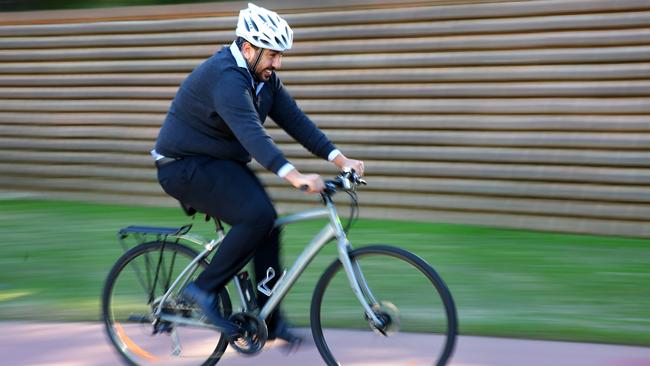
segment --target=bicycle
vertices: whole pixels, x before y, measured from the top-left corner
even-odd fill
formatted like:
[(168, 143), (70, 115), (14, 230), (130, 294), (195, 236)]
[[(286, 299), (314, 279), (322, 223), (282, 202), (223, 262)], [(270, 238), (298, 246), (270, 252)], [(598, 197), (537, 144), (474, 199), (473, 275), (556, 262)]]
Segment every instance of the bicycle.
[[(217, 308), (246, 331), (229, 340), (211, 326), (195, 305), (187, 303), (179, 295), (184, 287), (208, 262), (208, 257), (223, 240), (225, 233), (222, 223), (215, 219), (217, 238), (210, 240), (189, 232), (192, 224), (175, 228), (131, 226), (119, 230), (119, 239), (126, 251), (117, 261), (107, 277), (102, 297), (102, 315), (108, 337), (128, 365), (213, 365), (220, 361), (229, 345), (239, 353), (252, 355), (262, 351), (268, 336), (265, 320), (279, 304), (312, 260), (327, 243), (336, 239), (338, 257), (327, 268), (319, 279), (313, 292), (310, 314), (311, 330), (316, 347), (326, 364), (335, 365), (366, 361), (372, 355), (385, 362), (392, 360), (406, 365), (423, 364), (445, 365), (453, 353), (457, 332), (457, 313), (452, 296), (443, 280), (429, 264), (419, 257), (403, 249), (384, 245), (374, 245), (353, 249), (346, 234), (358, 208), (356, 188), (365, 182), (352, 172), (345, 172), (327, 182), (321, 196), (324, 207), (299, 212), (277, 219), (276, 226), (325, 217), (328, 221), (297, 258), (289, 271), (282, 274), (273, 288), (268, 288), (267, 283), (277, 275), (271, 268), (256, 288), (270, 297), (262, 308), (258, 308), (252, 282), (245, 269), (231, 279), (241, 307), (234, 311), (228, 286), (217, 295)], [(332, 197), (341, 190), (351, 195), (353, 208), (346, 229), (342, 224)], [(347, 342), (335, 328), (357, 329), (346, 334), (354, 336), (355, 350), (346, 350)], [(124, 244), (127, 237), (134, 237), (138, 244), (130, 249)], [(202, 247), (200, 253), (184, 244), (186, 242)], [(356, 352), (369, 347), (373, 347), (372, 352)], [(408, 346), (417, 346), (417, 351), (407, 351)], [(197, 212), (185, 210), (191, 215)]]

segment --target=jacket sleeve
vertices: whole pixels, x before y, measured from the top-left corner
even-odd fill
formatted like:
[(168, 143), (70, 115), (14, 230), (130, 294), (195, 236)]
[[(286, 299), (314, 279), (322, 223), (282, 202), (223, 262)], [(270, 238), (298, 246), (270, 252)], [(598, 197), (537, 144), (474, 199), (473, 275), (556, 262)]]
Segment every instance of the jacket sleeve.
[(277, 174), (278, 170), (288, 162), (266, 131), (263, 127), (253, 101), (253, 92), (248, 75), (237, 69), (231, 69), (222, 74), (221, 78), (212, 89), (213, 101), (215, 110), (228, 126), (238, 140), (254, 159), (268, 170)]
[(322, 158), (327, 159), (330, 152), (334, 150), (335, 146), (319, 128), (305, 114), (298, 106), (294, 99), (290, 95), (284, 86), (276, 76), (273, 81), (274, 93), (274, 101), (269, 116), (293, 138), (297, 141), (313, 154)]

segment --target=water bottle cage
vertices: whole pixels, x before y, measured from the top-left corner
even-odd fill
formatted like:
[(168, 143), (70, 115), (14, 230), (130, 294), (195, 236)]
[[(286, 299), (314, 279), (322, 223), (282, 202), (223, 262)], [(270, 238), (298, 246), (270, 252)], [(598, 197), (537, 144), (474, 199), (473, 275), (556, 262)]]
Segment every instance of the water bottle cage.
[(277, 281), (273, 288), (268, 288), (268, 284), (271, 280), (275, 278), (276, 274), (273, 267), (269, 267), (266, 272), (266, 276), (263, 280), (259, 282), (257, 288), (259, 292), (269, 297), (270, 297), (276, 288), (278, 283), (280, 283), (286, 274), (286, 270), (284, 270), (278, 281)]

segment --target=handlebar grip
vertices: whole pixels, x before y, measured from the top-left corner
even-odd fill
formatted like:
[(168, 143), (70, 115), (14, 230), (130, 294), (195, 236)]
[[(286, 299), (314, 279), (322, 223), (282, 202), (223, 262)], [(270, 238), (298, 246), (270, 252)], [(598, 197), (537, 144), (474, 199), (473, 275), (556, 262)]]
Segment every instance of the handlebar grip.
[(299, 190), (303, 192), (307, 192), (309, 190), (309, 186), (305, 184), (306, 185), (301, 185), (299, 188)]

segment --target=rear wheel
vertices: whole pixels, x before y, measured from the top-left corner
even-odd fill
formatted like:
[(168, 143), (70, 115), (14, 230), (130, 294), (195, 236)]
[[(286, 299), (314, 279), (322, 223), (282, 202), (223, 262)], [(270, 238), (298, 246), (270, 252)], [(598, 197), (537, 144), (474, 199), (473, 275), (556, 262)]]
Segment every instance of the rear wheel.
[[(196, 306), (185, 302), (174, 291), (163, 305), (163, 317), (156, 317), (155, 312), (165, 293), (180, 274), (198, 254), (195, 250), (179, 244), (156, 241), (139, 245), (126, 252), (116, 263), (109, 274), (105, 284), (102, 300), (102, 315), (109, 338), (119, 353), (129, 365), (168, 365), (175, 366), (190, 365), (194, 366), (199, 365), (207, 366), (216, 364), (223, 354), (228, 344), (225, 336), (207, 326), (207, 320)], [(223, 290), (218, 296), (218, 306), (226, 317), (231, 314), (231, 303), (227, 291)], [(202, 259), (190, 278), (196, 277), (208, 264)], [(195, 326), (182, 325), (180, 324), (193, 322)]]
[(313, 337), (321, 355), (328, 365), (348, 365), (365, 363), (376, 365), (446, 365), (453, 352), (457, 331), (457, 318), (455, 306), (449, 290), (441, 278), (425, 261), (411, 253), (398, 248), (377, 245), (356, 249), (350, 253), (351, 262), (358, 265), (367, 283), (372, 296), (366, 295), (367, 301), (380, 323), (376, 323), (369, 319), (350, 287), (349, 281), (340, 261), (336, 261), (328, 267), (316, 285), (311, 306), (311, 322)]

